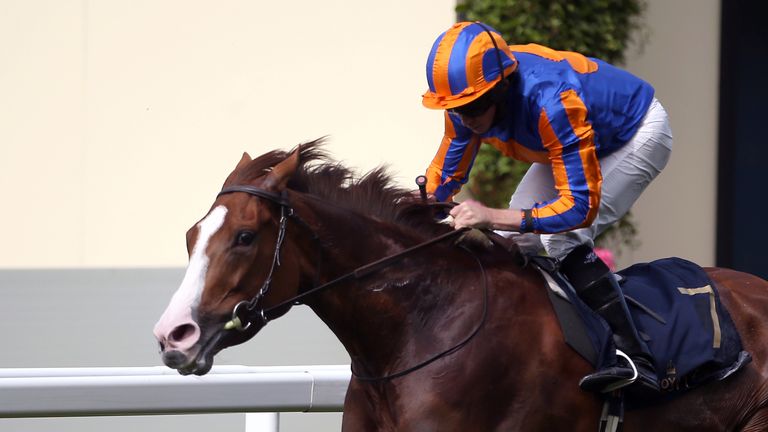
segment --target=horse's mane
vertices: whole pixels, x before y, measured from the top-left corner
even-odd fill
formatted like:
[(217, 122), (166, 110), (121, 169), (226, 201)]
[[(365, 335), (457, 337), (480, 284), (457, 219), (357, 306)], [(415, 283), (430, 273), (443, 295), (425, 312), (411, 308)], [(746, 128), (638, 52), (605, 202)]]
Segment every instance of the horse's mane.
[(230, 175), (225, 184), (248, 184), (265, 175), (276, 165), (284, 160), (295, 150), (300, 150), (299, 167), (288, 183), (287, 188), (314, 196), (334, 205), (345, 209), (410, 228), (425, 235), (445, 232), (450, 228), (434, 220), (431, 208), (423, 203), (413, 191), (397, 186), (385, 166), (378, 167), (357, 178), (351, 169), (331, 159), (323, 147), (325, 139), (321, 138), (301, 145), (289, 152), (276, 150), (261, 155)]

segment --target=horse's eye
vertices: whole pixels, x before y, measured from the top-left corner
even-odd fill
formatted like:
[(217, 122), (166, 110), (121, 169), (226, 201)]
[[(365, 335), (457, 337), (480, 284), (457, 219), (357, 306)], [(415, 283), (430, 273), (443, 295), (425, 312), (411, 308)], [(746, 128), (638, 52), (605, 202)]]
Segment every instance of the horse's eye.
[(255, 233), (251, 231), (241, 231), (236, 234), (235, 240), (235, 246), (250, 246), (254, 241), (256, 237)]

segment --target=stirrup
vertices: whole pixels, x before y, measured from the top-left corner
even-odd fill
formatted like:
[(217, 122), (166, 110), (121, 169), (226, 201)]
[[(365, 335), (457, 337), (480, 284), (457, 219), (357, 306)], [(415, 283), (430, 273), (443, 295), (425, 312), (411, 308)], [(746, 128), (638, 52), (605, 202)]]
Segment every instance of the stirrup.
[(623, 358), (627, 361), (633, 372), (633, 376), (629, 378), (618, 381), (605, 387), (601, 392), (604, 393), (609, 393), (613, 391), (627, 386), (633, 383), (638, 379), (639, 373), (636, 366), (634, 362), (627, 354), (620, 350), (616, 348), (616, 355)]

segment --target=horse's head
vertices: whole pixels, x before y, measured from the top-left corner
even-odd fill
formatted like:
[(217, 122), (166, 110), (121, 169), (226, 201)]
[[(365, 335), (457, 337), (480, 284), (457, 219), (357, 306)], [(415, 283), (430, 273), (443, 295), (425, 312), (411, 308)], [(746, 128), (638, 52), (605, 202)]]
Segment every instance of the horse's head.
[[(226, 347), (244, 342), (261, 329), (266, 322), (257, 318), (260, 312), (296, 295), (298, 291), (300, 262), (292, 239), (285, 236), (285, 220), (291, 210), (284, 201), (283, 195), (289, 180), (298, 168), (302, 151), (299, 147), (291, 153), (273, 152), (253, 161), (246, 153), (225, 183), (224, 187), (207, 214), (186, 233), (189, 263), (181, 284), (164, 313), (155, 326), (154, 333), (160, 345), (164, 363), (184, 374), (204, 374), (211, 369), (214, 354)], [(276, 314), (286, 313), (291, 304), (277, 309)]]

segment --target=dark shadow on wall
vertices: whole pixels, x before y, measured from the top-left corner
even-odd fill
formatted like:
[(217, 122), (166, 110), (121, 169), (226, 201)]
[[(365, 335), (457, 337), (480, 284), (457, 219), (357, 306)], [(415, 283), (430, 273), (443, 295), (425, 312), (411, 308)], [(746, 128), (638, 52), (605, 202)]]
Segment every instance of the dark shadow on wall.
[(765, 223), (768, 219), (768, 183), (766, 179), (768, 172), (768, 29), (764, 19), (768, 14), (768, 2), (761, 0), (721, 0), (721, 46), (717, 217), (717, 265), (751, 273), (768, 279), (768, 228)]

